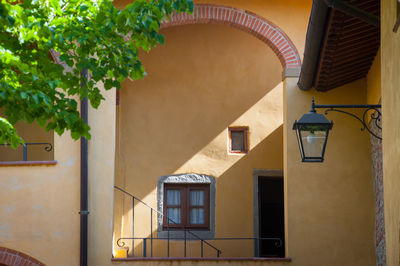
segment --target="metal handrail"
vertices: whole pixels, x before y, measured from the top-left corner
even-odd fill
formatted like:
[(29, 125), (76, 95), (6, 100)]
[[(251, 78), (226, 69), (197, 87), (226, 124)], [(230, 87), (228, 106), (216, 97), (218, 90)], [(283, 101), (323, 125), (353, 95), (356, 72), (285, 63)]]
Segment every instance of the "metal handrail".
[[(152, 240), (155, 239), (162, 239), (160, 238), (153, 238), (152, 235), (153, 232), (152, 227), (152, 211), (156, 212), (157, 214), (163, 216), (161, 217), (165, 217), (163, 213), (153, 208), (149, 205), (140, 199), (136, 197), (130, 193), (117, 186), (114, 186), (114, 188), (128, 195), (133, 199), (139, 201), (151, 210), (151, 222), (150, 220), (151, 228), (151, 237), (149, 238), (134, 238), (136, 237), (128, 238), (119, 238), (117, 241), (117, 245), (122, 248), (125, 244), (122, 240), (122, 242), (121, 246), (118, 242), (122, 239), (128, 239), (132, 240), (137, 239), (143, 239), (145, 244), (146, 243), (146, 239), (150, 239), (151, 241), (151, 257), (152, 255)], [(184, 255), (186, 258), (186, 232), (187, 232), (196, 238), (200, 241), (201, 241), (201, 246), (203, 250), (203, 243), (204, 243), (210, 247), (217, 251), (217, 257), (219, 257), (222, 252), (222, 251), (211, 244), (186, 228), (185, 226), (184, 229), (184, 238), (181, 239), (185, 241)], [(168, 217), (166, 217), (167, 221), (167, 225), (168, 237), (166, 238), (168, 242), (168, 247), (167, 254), (169, 258), (169, 242), (171, 239), (174, 240), (177, 238), (170, 238), (169, 236), (170, 230), (169, 226), (170, 222), (177, 224), (177, 223)], [(133, 209), (134, 207), (134, 201), (133, 203)], [(134, 211), (133, 214), (134, 216)]]
[[(44, 148), (45, 151), (48, 152), (52, 151), (53, 147), (51, 143), (41, 142), (34, 142), (30, 143), (24, 143), (23, 146), (23, 161), (27, 161), (28, 153), (27, 146), (30, 145), (47, 145)], [(0, 146), (11, 146), (11, 144), (7, 143), (2, 143), (4, 144), (0, 144)]]
[[(214, 238), (211, 240), (223, 240), (252, 240), (258, 243), (261, 241), (269, 240), (270, 241), (275, 241), (274, 245), (278, 248), (283, 246), (283, 242), (281, 238), (273, 238), (251, 237), (221, 237), (219, 238)], [(119, 247), (123, 247), (125, 243), (124, 240), (142, 240), (143, 242), (143, 257), (146, 257), (147, 251), (147, 243), (146, 241), (151, 238), (147, 237), (133, 237), (131, 238), (120, 238), (117, 240), (117, 244)], [(185, 240), (184, 238), (180, 237), (172, 237), (168, 238), (164, 237), (158, 237), (156, 238), (152, 238), (154, 240)], [(202, 258), (204, 254), (203, 249), (203, 241), (205, 241), (206, 240), (202, 240), (201, 245), (201, 251), (200, 255)], [(255, 249), (255, 257), (259, 257), (259, 253)]]

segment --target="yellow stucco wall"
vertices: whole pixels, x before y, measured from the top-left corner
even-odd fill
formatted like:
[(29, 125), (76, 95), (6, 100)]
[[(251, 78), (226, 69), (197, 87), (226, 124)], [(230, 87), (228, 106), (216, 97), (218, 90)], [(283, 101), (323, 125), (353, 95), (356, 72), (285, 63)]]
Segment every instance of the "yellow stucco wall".
[[(309, 13), (311, 5), (311, 1), (279, 1), (271, 2), (269, 6), (265, 6), (265, 2), (261, 1), (227, 1), (223, 2), (219, 1), (201, 1), (211, 3), (224, 4), (239, 8), (247, 9), (255, 13), (265, 17), (283, 29), (289, 36), (298, 48), (300, 54), (302, 54)], [(98, 265), (103, 265), (107, 264), (106, 259), (109, 253), (108, 244), (105, 244), (100, 247), (94, 248), (91, 254), (91, 262), (102, 263)], [(126, 171), (125, 167), (132, 167), (127, 162), (122, 153), (118, 153), (116, 165), (117, 169), (116, 168), (117, 178), (122, 172)], [(92, 218), (93, 224), (96, 228), (96, 224), (111, 224), (110, 217), (106, 216), (107, 211), (106, 211), (96, 218), (102, 218), (102, 220)], [(99, 241), (102, 237), (94, 237), (95, 233), (105, 233), (107, 239), (108, 235), (108, 227), (104, 227), (105, 231), (103, 231), (99, 228), (92, 229), (92, 234), (91, 241)], [(189, 160), (188, 165), (182, 165), (180, 171), (187, 170), (194, 167)], [(103, 178), (99, 178), (106, 184), (110, 184), (110, 180), (103, 174)], [(147, 146), (146, 149), (154, 149), (157, 151), (155, 144), (151, 143), (147, 143), (151, 146)], [(116, 147), (125, 147), (125, 142), (119, 141)], [(254, 134), (255, 142), (252, 141), (253, 145), (261, 140), (256, 138), (257, 134)], [(281, 92), (278, 85), (278, 88), (274, 89), (276, 95), (283, 92)], [(169, 169), (171, 173), (178, 169), (174, 166)], [(115, 184), (120, 185), (125, 183), (117, 179)], [(273, 163), (276, 164), (282, 164), (280, 154), (279, 159), (274, 160), (281, 163)], [(279, 134), (274, 132), (273, 137), (279, 139)], [(229, 166), (229, 163), (215, 171), (222, 171), (224, 166), (225, 167)], [(118, 1), (117, 5), (123, 6), (124, 5), (123, 1)], [(105, 127), (103, 127), (104, 132), (111, 132)], [(154, 171), (149, 168), (145, 169), (150, 173)], [(162, 77), (166, 80), (171, 80), (171, 77)], [(138, 159), (143, 161), (148, 158), (141, 159), (141, 157), (135, 157)], [(111, 106), (106, 107), (111, 112)], [(279, 72), (283, 71), (279, 65)], [(122, 115), (118, 119), (117, 121), (121, 121)], [(105, 199), (110, 200), (108, 194)], [(141, 112), (146, 117), (148, 114)], [(95, 217), (92, 212), (90, 217)], [(149, 190), (143, 190), (146, 194)], [(106, 145), (111, 149), (114, 147)], [(297, 8), (292, 8), (294, 4)], [(290, 15), (290, 19), (288, 19), (289, 13)], [(129, 119), (129, 123), (133, 121)], [(273, 119), (275, 124), (277, 121)], [(128, 123), (124, 123), (127, 127)], [(122, 128), (119, 132), (123, 132)], [(240, 164), (243, 160), (239, 160)], [(121, 166), (121, 162), (125, 164)], [(106, 185), (105, 190), (108, 191)], [(246, 232), (250, 231), (246, 228)], [(137, 98), (132, 100), (137, 101)], [(154, 191), (151, 192), (154, 196)], [(185, 48), (181, 50), (184, 52)], [(150, 89), (156, 89), (155, 87)], [(118, 139), (122, 140), (122, 137)], [(148, 165), (148, 162), (144, 163)], [(96, 255), (100, 255), (97, 258)], [(120, 123), (117, 128), (121, 125)], [(219, 133), (223, 134), (222, 131)], [(116, 203), (116, 208), (118, 208)], [(261, 152), (262, 148), (259, 152)], [(153, 190), (154, 186), (152, 186)]]
[(310, 0), (267, 0), (269, 1), (261, 0), (198, 0), (194, 3), (211, 3), (229, 6), (250, 11), (269, 20), (283, 30), (294, 44), (298, 51), (302, 60), (304, 49), (306, 32), (307, 30), (309, 16), (311, 11), (312, 1)]
[(48, 265), (79, 265), (79, 259), (79, 164), (79, 142), (73, 141), (67, 133), (61, 137), (54, 135), (56, 165), (42, 166), (0, 166), (0, 246), (16, 250), (31, 256)]
[(396, 10), (396, 1), (384, 0), (381, 3), (381, 33), (382, 71), (382, 97), (383, 143), (382, 141), (383, 161), (384, 195), (385, 213), (386, 251), (387, 265), (392, 266), (399, 265), (400, 247), (399, 241), (400, 223), (400, 181), (399, 177), (400, 169), (399, 161), (400, 155), (400, 121), (398, 115), (400, 111), (400, 95), (399, 91), (400, 83), (400, 53), (399, 49), (400, 45), (400, 32), (394, 33), (392, 30), (397, 17)]
[(360, 131), (361, 125), (351, 117), (336, 113), (329, 113), (328, 119), (334, 121), (334, 125), (329, 135), (325, 156), (325, 161), (321, 163), (302, 163), (295, 133), (292, 129), (294, 120), (298, 120), (302, 115), (310, 110), (311, 98), (315, 97), (316, 104), (366, 104), (366, 87), (365, 80), (360, 80), (325, 93), (318, 93), (313, 90), (307, 91), (302, 91), (296, 86), (297, 78), (287, 78), (284, 87), (285, 109), (284, 124), (285, 176), (288, 255), (293, 258), (293, 265), (375, 265), (374, 232), (374, 208), (373, 181), (371, 173), (371, 160), (369, 138), (369, 134)]
[[(115, 138), (116, 94), (115, 89), (107, 91), (103, 91), (103, 95), (106, 100), (102, 104), (98, 109), (89, 108), (89, 124), (91, 128), (92, 139), (90, 140), (88, 153), (89, 159), (89, 211), (88, 256), (88, 265), (105, 265), (109, 264), (112, 256), (113, 228), (114, 171), (115, 159)], [(100, 83), (99, 88), (104, 88)]]
[[(90, 110), (89, 117), (93, 137), (89, 145), (89, 265), (110, 265), (113, 240), (113, 201), (115, 134), (116, 120), (119, 132), (116, 161), (116, 183), (155, 206), (155, 190), (157, 179), (161, 175), (188, 172), (199, 172), (217, 176), (217, 201), (221, 202), (217, 210), (217, 233), (226, 234), (238, 233), (247, 236), (253, 234), (253, 168), (285, 169), (287, 246), (287, 255), (293, 258), (292, 265), (373, 265), (375, 261), (373, 243), (373, 187), (370, 166), (369, 136), (359, 131), (359, 125), (349, 118), (334, 114), (328, 116), (336, 122), (328, 143), (325, 164), (301, 164), (295, 136), (291, 128), (293, 121), (309, 109), (311, 96), (315, 96), (318, 103), (366, 103), (365, 81), (360, 81), (327, 93), (302, 92), (296, 86), (297, 79), (288, 78), (283, 85), (280, 80), (281, 66), (273, 52), (263, 43), (251, 36), (226, 26), (197, 25), (164, 29), (167, 44), (156, 49), (149, 55), (142, 56), (150, 78), (133, 83), (126, 82), (122, 91), (119, 118), (115, 120), (115, 91), (106, 92), (106, 100), (98, 111)], [(66, 135), (55, 139), (55, 158), (58, 162), (57, 166), (17, 167), (0, 168), (1, 187), (10, 192), (0, 195), (0, 217), (11, 217), (0, 222), (1, 245), (22, 251), (50, 265), (79, 265), (79, 142), (74, 142)], [(259, 1), (197, 1), (222, 4), (250, 10), (270, 20), (286, 32), (302, 54), (311, 1)], [(226, 128), (230, 125), (243, 125), (250, 125), (250, 153), (245, 156), (226, 156)], [(127, 220), (130, 209), (121, 207), (122, 202), (116, 197), (116, 211), (123, 211)], [(152, 262), (147, 264), (191, 265), (196, 262)], [(397, 212), (385, 213), (396, 227), (398, 233)], [(395, 143), (396, 131), (388, 132), (388, 139)], [(396, 167), (385, 169), (389, 176), (395, 176)], [(390, 199), (396, 199), (395, 190), (387, 190)], [(397, 156), (398, 149), (388, 149), (388, 155)], [(236, 248), (251, 254), (251, 246)], [(387, 94), (393, 93), (397, 86), (388, 88)], [(386, 50), (382, 49), (382, 61), (386, 58)], [(130, 235), (129, 227), (121, 232)], [(209, 265), (224, 263), (200, 262)], [(174, 67), (180, 70), (171, 74)], [(393, 242), (393, 252), (398, 245)]]
[[(267, 0), (269, 1), (261, 0), (195, 0), (194, 3), (199, 4), (207, 3), (212, 4), (223, 5), (250, 11), (272, 22), (284, 31), (289, 37), (297, 49), (301, 58), (303, 57), (304, 46), (309, 17), (311, 10), (312, 0)], [(129, 0), (118, 0), (113, 3), (119, 7), (123, 7), (127, 4), (132, 2)]]
[(368, 73), (366, 78), (367, 92), (367, 104), (379, 104), (381, 99), (381, 50), (379, 49), (371, 67)]
[[(279, 61), (271, 49), (257, 39), (241, 31), (221, 25), (192, 25), (162, 30), (166, 38), (166, 45), (158, 47), (148, 55), (143, 55), (143, 63), (147, 67), (148, 77), (141, 81), (125, 82), (121, 92), (119, 111), (119, 139), (117, 155), (117, 184), (156, 208), (156, 190), (158, 178), (164, 175), (194, 172), (213, 176), (217, 178), (216, 208), (216, 227), (217, 237), (253, 237), (253, 169), (283, 169), (282, 116), (283, 101), (281, 75), (282, 68)], [(227, 155), (227, 126), (249, 126), (249, 140), (250, 150), (247, 155)], [(224, 251), (223, 256), (253, 256), (252, 242), (248, 241), (244, 244), (239, 242), (223, 243), (214, 243)], [(137, 206), (134, 211), (137, 218), (135, 225), (136, 237), (147, 237), (150, 229), (148, 209)], [(131, 233), (130, 214), (130, 205), (124, 217), (125, 222), (122, 234), (128, 237)], [(176, 243), (177, 254), (182, 255)]]

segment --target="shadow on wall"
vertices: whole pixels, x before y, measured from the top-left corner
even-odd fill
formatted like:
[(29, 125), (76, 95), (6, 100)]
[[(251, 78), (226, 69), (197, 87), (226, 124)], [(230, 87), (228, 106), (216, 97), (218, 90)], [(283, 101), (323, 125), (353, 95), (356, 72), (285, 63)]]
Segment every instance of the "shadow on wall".
[[(133, 82), (128, 81), (123, 84), (117, 118), (119, 128), (117, 146), (115, 184), (134, 194), (156, 208), (156, 190), (158, 178), (163, 175), (192, 172), (211, 175), (217, 178), (217, 202), (217, 229), (221, 234), (237, 232), (237, 236), (252, 236), (253, 220), (252, 210), (253, 168), (283, 169), (282, 118), (283, 101), (281, 77), (282, 67), (277, 57), (267, 45), (249, 34), (223, 25), (189, 25), (164, 30), (167, 45), (158, 47), (149, 54), (142, 54), (142, 59), (149, 75), (145, 79)], [(227, 130), (228, 126), (250, 126), (250, 152), (246, 155), (227, 155)], [(115, 217), (115, 225), (122, 224), (122, 228), (116, 228), (115, 235), (131, 235), (132, 228), (128, 221), (132, 211), (130, 200), (120, 201), (116, 194), (115, 215), (123, 213), (123, 217)], [(240, 216), (248, 218), (232, 222), (232, 226), (223, 226), (237, 215), (231, 208), (234, 203)], [(147, 223), (138, 218), (135, 222), (135, 228), (145, 228)], [(225, 217), (219, 217), (222, 212), (218, 208), (224, 208)], [(140, 216), (140, 210), (134, 213)], [(240, 234), (237, 228), (242, 227)], [(138, 232), (147, 231), (134, 229)], [(150, 215), (144, 211), (143, 215)]]
[[(253, 173), (253, 169), (262, 167), (267, 164), (265, 154), (271, 152), (270, 147), (279, 143), (283, 144), (283, 127), (282, 125), (270, 134), (256, 146), (249, 151), (248, 155), (242, 157), (217, 179), (216, 206), (216, 238), (233, 237), (253, 237), (253, 218), (254, 214), (253, 205), (253, 197), (248, 195), (253, 195), (254, 184)], [(254, 254), (254, 244), (253, 240), (207, 240), (208, 242), (222, 251), (221, 257), (252, 257)], [(140, 203), (135, 203), (135, 216), (140, 218), (142, 226), (136, 226), (137, 218), (135, 221), (135, 228), (142, 230), (136, 230), (135, 237), (140, 238), (147, 238), (146, 256), (151, 256), (151, 232), (150, 222), (151, 220), (149, 208), (145, 207)], [(153, 257), (167, 257), (167, 241), (153, 239)], [(139, 257), (143, 256), (143, 240), (137, 239), (134, 243), (134, 255), (132, 252), (132, 240), (122, 240), (129, 249), (129, 256), (135, 255)], [(170, 257), (184, 257), (184, 241), (170, 241)], [(199, 241), (191, 240), (187, 242), (187, 257), (200, 257), (201, 247)], [(216, 251), (212, 248), (204, 244), (204, 257), (216, 257)], [(131, 226), (132, 222), (132, 203), (129, 205), (125, 206), (130, 215), (125, 216), (125, 223)], [(283, 149), (273, 152), (278, 164), (283, 160)], [(156, 215), (153, 211), (153, 238), (157, 237)], [(116, 192), (116, 197), (123, 197), (122, 193)], [(247, 182), (243, 182), (243, 177), (247, 177)], [(123, 237), (132, 237), (127, 234)], [(242, 217), (248, 217), (248, 219), (242, 219)], [(230, 203), (234, 202), (234, 207)], [(156, 205), (151, 207), (156, 209)]]
[[(158, 47), (149, 54), (142, 55), (143, 61), (149, 76), (142, 80), (125, 83), (121, 92), (120, 115), (119, 119), (120, 137), (118, 145), (116, 184), (136, 189), (139, 198), (143, 198), (154, 190), (158, 176), (173, 173), (243, 114), (281, 82), (281, 65), (272, 50), (261, 41), (241, 31), (220, 25), (191, 25), (164, 30), (167, 45)], [(226, 154), (226, 141), (219, 143), (214, 150), (223, 150), (224, 154), (215, 154), (215, 156), (225, 156), (214, 159), (224, 161)], [(130, 180), (146, 180), (132, 187)], [(263, 119), (261, 112), (260, 116), (252, 119)], [(273, 110), (279, 115), (282, 110)]]

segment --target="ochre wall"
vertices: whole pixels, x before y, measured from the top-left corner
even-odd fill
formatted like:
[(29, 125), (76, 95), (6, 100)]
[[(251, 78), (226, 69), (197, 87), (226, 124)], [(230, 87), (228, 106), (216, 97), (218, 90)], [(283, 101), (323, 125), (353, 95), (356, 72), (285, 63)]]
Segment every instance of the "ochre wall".
[(379, 104), (381, 99), (381, 50), (379, 49), (376, 55), (372, 65), (368, 73), (366, 78), (367, 92), (367, 104)]
[(400, 121), (399, 117), (400, 109), (400, 95), (399, 91), (400, 85), (400, 30), (396, 34), (392, 30), (397, 17), (396, 10), (396, 1), (384, 0), (381, 3), (381, 34), (382, 72), (382, 89), (383, 143), (383, 167), (384, 189), (385, 217), (386, 245), (386, 251), (387, 265), (391, 266), (395, 266), (399, 265), (400, 247), (399, 241), (400, 223), (400, 178), (399, 180), (400, 166), (399, 162), (400, 154)]
[[(144, 64), (149, 74), (144, 81), (127, 82), (121, 92), (121, 105), (117, 111), (118, 131), (116, 166), (116, 184), (135, 194), (156, 208), (156, 183), (159, 176), (173, 173), (196, 172), (210, 174), (219, 178), (217, 182), (217, 234), (249, 236), (253, 235), (253, 182), (252, 169), (257, 168), (282, 169), (282, 128), (278, 126), (282, 123), (282, 84), (280, 78), (282, 69), (276, 57), (271, 50), (252, 36), (226, 26), (207, 25), (179, 27), (162, 31), (166, 34), (166, 46), (157, 48), (144, 57)], [(296, 45), (300, 54), (303, 53), (305, 35), (312, 1), (276, 1), (272, 2), (258, 1), (198, 1), (195, 3), (214, 3), (249, 10), (268, 19), (282, 29)], [(250, 144), (254, 150), (244, 158), (226, 155), (227, 125), (241, 125), (246, 121), (250, 121)], [(115, 199), (115, 240), (120, 236), (129, 236), (131, 232), (130, 219), (131, 219), (130, 200), (123, 201), (117, 192)], [(148, 212), (136, 207), (134, 216), (144, 218), (136, 221), (135, 231), (149, 235), (148, 230), (143, 230), (150, 218)], [(228, 253), (223, 255), (252, 255), (252, 245), (246, 245), (240, 252)], [(236, 204), (232, 204), (232, 196), (236, 190), (239, 195), (249, 195)], [(266, 88), (252, 88), (251, 84), (256, 81), (266, 84)], [(260, 93), (254, 90), (270, 91), (266, 97), (260, 97)], [(248, 218), (234, 222), (238, 213)], [(228, 186), (231, 190), (221, 191), (222, 185)], [(229, 213), (233, 205), (237, 206), (236, 212)], [(239, 45), (246, 46), (248, 50), (238, 50)], [(250, 89), (238, 91), (237, 86)], [(256, 52), (263, 48), (262, 57)], [(125, 2), (119, 1), (116, 5), (123, 6)], [(200, 66), (209, 71), (203, 74)], [(256, 64), (256, 73), (263, 72), (263, 74), (255, 74), (253, 69)], [(235, 101), (240, 98), (241, 100), (235, 107)], [(221, 218), (221, 209), (226, 216)], [(217, 87), (223, 88), (225, 95)], [(267, 137), (275, 127), (274, 133)], [(223, 46), (215, 41), (223, 42)], [(237, 180), (239, 185), (231, 180)], [(121, 218), (121, 212), (126, 214)], [(168, 37), (173, 34), (174, 39)], [(258, 132), (252, 129), (257, 127)]]
[[(292, 129), (293, 122), (310, 110), (311, 98), (314, 97), (317, 104), (366, 104), (366, 87), (365, 80), (360, 80), (325, 93), (318, 93), (313, 90), (307, 91), (302, 91), (296, 86), (297, 78), (287, 78), (284, 85), (285, 111), (284, 121), (285, 159), (285, 181), (287, 212), (287, 243), (288, 255), (293, 258), (293, 265), (305, 265), (309, 266), (330, 265), (334, 266), (339, 265), (375, 265), (374, 234), (374, 201), (369, 134), (360, 130), (361, 125), (353, 118), (339, 113), (328, 113), (327, 118), (334, 121), (334, 125), (329, 135), (325, 156), (325, 161), (321, 163), (302, 163), (295, 133)], [(350, 110), (354, 112), (360, 114), (358, 110)]]
[(105, 100), (98, 109), (89, 108), (89, 124), (91, 127), (91, 133), (92, 137), (89, 143), (88, 155), (89, 157), (88, 166), (89, 170), (89, 211), (88, 254), (88, 265), (106, 265), (110, 262), (112, 255), (113, 231), (113, 206), (114, 192), (115, 141), (116, 92), (115, 89), (104, 91), (102, 84), (97, 85), (102, 91)]
[(214, 1), (206, 0), (198, 0), (194, 3), (211, 3), (229, 6), (250, 11), (269, 20), (276, 25), (286, 33), (297, 48), (301, 58), (303, 57), (305, 39), (312, 2), (311, 0), (267, 0), (269, 1), (261, 0), (212, 0)]
[(68, 133), (60, 137), (56, 135), (54, 139), (56, 165), (40, 166), (0, 166), (0, 246), (22, 252), (48, 265), (79, 265), (79, 259), (79, 165), (79, 142), (73, 141)]
[[(297, 48), (302, 59), (303, 56), (304, 46), (309, 17), (311, 10), (312, 0), (267, 0), (269, 1), (261, 0), (194, 0), (196, 4), (204, 3), (222, 5), (250, 11), (268, 20), (276, 25), (285, 32)], [(122, 7), (131, 2), (131, 0), (118, 0), (114, 2), (117, 7)]]
[[(122, 186), (128, 191), (156, 208), (156, 190), (158, 178), (165, 175), (191, 172), (210, 175), (217, 178), (216, 206), (216, 237), (253, 237), (253, 169), (283, 169), (282, 116), (283, 101), (281, 75), (282, 68), (278, 59), (270, 48), (256, 38), (242, 31), (221, 25), (190, 25), (162, 30), (166, 38), (166, 45), (158, 47), (149, 54), (141, 57), (149, 75), (143, 80), (132, 82), (125, 82), (121, 91), (119, 111), (119, 139), (117, 155), (117, 179), (116, 184)], [(228, 126), (249, 126), (249, 140), (250, 150), (247, 155), (228, 155), (227, 150)], [(252, 241), (246, 242), (214, 243), (223, 250), (223, 256), (253, 256)], [(135, 209), (136, 221), (135, 225), (136, 237), (146, 237), (149, 233), (149, 210), (138, 205)], [(128, 237), (131, 233), (130, 210), (126, 208), (125, 223), (122, 234)], [(180, 247), (174, 246), (177, 250), (176, 256), (183, 256)]]

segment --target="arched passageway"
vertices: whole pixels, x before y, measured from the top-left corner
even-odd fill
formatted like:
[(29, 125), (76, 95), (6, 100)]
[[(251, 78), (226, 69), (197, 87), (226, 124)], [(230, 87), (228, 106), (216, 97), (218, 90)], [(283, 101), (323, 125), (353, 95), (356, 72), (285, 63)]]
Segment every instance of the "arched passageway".
[(165, 18), (160, 28), (165, 28), (182, 25), (193, 24), (223, 24), (240, 29), (253, 35), (267, 44), (275, 53), (278, 57), (284, 69), (293, 68), (297, 68), (301, 66), (301, 61), (297, 49), (287, 35), (278, 27), (266, 19), (259, 16), (251, 12), (226, 6), (206, 4), (197, 4), (194, 8), (193, 14), (182, 13), (172, 15), (170, 20)]

